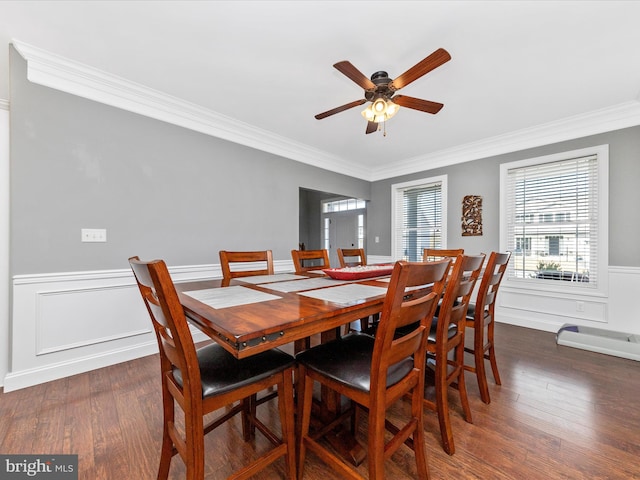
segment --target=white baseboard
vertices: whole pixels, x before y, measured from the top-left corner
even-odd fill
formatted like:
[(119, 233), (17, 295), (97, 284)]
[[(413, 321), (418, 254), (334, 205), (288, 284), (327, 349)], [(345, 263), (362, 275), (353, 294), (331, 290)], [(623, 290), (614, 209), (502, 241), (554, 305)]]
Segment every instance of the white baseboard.
[(155, 339), (124, 349), (114, 349), (110, 351), (90, 356), (72, 358), (64, 362), (54, 363), (7, 373), (4, 380), (4, 391), (7, 392), (70, 376), (153, 354), (158, 352), (158, 345)]

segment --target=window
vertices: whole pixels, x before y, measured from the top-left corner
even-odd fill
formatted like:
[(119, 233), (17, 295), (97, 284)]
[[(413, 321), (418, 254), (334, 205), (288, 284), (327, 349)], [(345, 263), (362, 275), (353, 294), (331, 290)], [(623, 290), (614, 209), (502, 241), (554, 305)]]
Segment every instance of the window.
[(515, 237), (515, 253), (521, 255), (531, 255), (531, 237)]
[(530, 223), (533, 221), (533, 214), (518, 214), (517, 219), (517, 221), (521, 222), (525, 222)]
[(364, 215), (359, 213), (358, 218), (358, 248), (364, 248)]
[(338, 200), (326, 201), (322, 202), (323, 209), (323, 213), (339, 212), (366, 208), (366, 204), (365, 200), (352, 198)]
[(562, 286), (601, 288), (606, 278), (607, 250), (608, 146), (592, 148), (501, 165), (502, 203), (502, 224), (501, 228), (503, 247), (515, 253), (509, 265), (507, 278), (514, 281), (541, 284), (562, 281)]
[(323, 248), (329, 250), (330, 246), (330, 217), (329, 219), (328, 217), (323, 219)]
[(392, 254), (395, 260), (421, 261), (424, 248), (444, 248), (446, 244), (446, 176), (443, 176), (400, 184), (392, 185)]
[(547, 237), (548, 243), (548, 255), (555, 256), (559, 256), (561, 255), (560, 250), (560, 240), (563, 236), (549, 236)]

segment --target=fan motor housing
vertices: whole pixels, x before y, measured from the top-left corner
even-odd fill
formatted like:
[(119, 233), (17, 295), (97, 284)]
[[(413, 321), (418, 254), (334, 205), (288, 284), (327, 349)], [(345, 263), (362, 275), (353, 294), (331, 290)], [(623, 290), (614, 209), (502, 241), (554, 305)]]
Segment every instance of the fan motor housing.
[(381, 95), (389, 97), (393, 92), (388, 87), (392, 80), (389, 77), (387, 71), (378, 71), (373, 73), (370, 78), (372, 82), (376, 87), (374, 91), (365, 91), (365, 98), (368, 100), (372, 100), (376, 96)]

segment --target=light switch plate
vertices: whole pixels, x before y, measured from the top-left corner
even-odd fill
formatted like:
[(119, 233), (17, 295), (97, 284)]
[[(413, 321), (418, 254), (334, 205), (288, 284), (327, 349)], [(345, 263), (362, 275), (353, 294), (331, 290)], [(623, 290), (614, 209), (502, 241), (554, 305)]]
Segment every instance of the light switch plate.
[(106, 233), (106, 229), (81, 229), (81, 242), (107, 242)]

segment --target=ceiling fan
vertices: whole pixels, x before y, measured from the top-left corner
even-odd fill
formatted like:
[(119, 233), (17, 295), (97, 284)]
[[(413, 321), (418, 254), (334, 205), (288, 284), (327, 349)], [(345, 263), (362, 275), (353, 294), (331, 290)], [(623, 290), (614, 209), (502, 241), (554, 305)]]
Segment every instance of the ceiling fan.
[(452, 56), (445, 50), (440, 48), (396, 78), (391, 80), (386, 71), (378, 71), (372, 74), (370, 80), (348, 61), (342, 61), (332, 65), (339, 71), (364, 89), (364, 98), (349, 103), (316, 115), (315, 118), (319, 120), (369, 102), (373, 102), (361, 113), (367, 120), (366, 134), (374, 132), (378, 129), (378, 124), (387, 120), (397, 113), (399, 106), (434, 114), (438, 113), (444, 104), (402, 95), (396, 95), (397, 91), (450, 60)]

